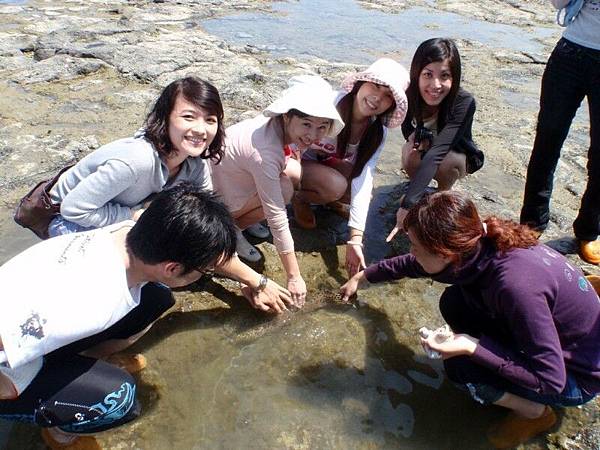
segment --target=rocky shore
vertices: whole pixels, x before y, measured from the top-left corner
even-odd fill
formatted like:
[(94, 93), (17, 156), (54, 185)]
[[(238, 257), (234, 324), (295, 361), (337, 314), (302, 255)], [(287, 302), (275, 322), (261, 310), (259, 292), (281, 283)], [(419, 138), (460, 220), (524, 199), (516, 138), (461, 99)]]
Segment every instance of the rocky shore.
[[(252, 45), (236, 45), (203, 31), (203, 20), (248, 11), (273, 14), (271, 0), (245, 0), (233, 2), (222, 0), (92, 0), (33, 0), (18, 4), (0, 4), (0, 202), (1, 255), (4, 260), (21, 249), (10, 242), (25, 242), (27, 232), (13, 227), (11, 213), (16, 202), (31, 186), (105, 143), (131, 134), (139, 127), (158, 91), (171, 81), (187, 74), (197, 74), (217, 85), (225, 105), (227, 125), (257, 113), (279, 94), (292, 74), (317, 72), (336, 85), (346, 73), (361, 68), (351, 63), (334, 63), (318, 58), (276, 57)], [(555, 13), (546, 0), (427, 1), (423, 0), (359, 0), (361, 7), (390, 14), (413, 7), (450, 12), (492, 23), (512, 25), (527, 29), (543, 26), (556, 31), (540, 43), (539, 53), (510, 48), (493, 50), (474, 40), (458, 40), (463, 62), (463, 85), (476, 96), (478, 108), (474, 136), (486, 155), (485, 167), (456, 186), (475, 198), (483, 213), (518, 218), (526, 166), (533, 141), (541, 74), (549, 52), (561, 32), (553, 23)], [(550, 228), (543, 239), (564, 252), (587, 273), (600, 274), (599, 268), (583, 263), (574, 250), (571, 227), (586, 180), (586, 156), (589, 140), (586, 115), (575, 122), (558, 167)], [(209, 283), (209, 294), (186, 290), (177, 294), (179, 311), (208, 311), (205, 320), (217, 327), (225, 323), (224, 337), (239, 345), (296, 330), (299, 320), (287, 318), (274, 324), (246, 309), (231, 305), (241, 300), (222, 291), (228, 282)], [(443, 287), (413, 281), (365, 295), (372, 317), (391, 322), (388, 327), (399, 345), (418, 351), (415, 338), (404, 329), (411, 319), (437, 319), (435, 300), (423, 306), (423, 298), (435, 298)], [(323, 228), (311, 237), (294, 230), (301, 249), (300, 262), (306, 269), (313, 300), (321, 292), (334, 290), (344, 278), (338, 253), (344, 249), (331, 246), (338, 236)], [(565, 411), (560, 427), (547, 437), (523, 448), (599, 449), (600, 407), (595, 401), (583, 408)], [(401, 136), (393, 135), (378, 168), (378, 184), (387, 194), (380, 202), (377, 221), (391, 225), (399, 190), (396, 186), (407, 180), (399, 169), (398, 147)], [(162, 448), (149, 435), (159, 419), (149, 411), (146, 425), (137, 423), (104, 438), (108, 448)], [(259, 441), (285, 449), (316, 448), (345, 442), (301, 433), (298, 429)], [(43, 448), (32, 427), (16, 426), (10, 435), (9, 448)], [(344, 346), (350, 355), (344, 363), (365, 371), (364, 354), (351, 348), (369, 346), (369, 335), (360, 325), (356, 342)], [(327, 329), (330, 311), (314, 307), (299, 315), (307, 324), (319, 317), (312, 332), (302, 326), (298, 332), (313, 333), (315, 329)], [(265, 243), (259, 246), (266, 256), (265, 270), (272, 278), (282, 277), (272, 245)], [(396, 441), (387, 441), (386, 429), (376, 430), (377, 439), (355, 448), (386, 448)], [(146, 345), (155, 352), (158, 366), (173, 344), (167, 340)], [(406, 299), (404, 306), (391, 306), (381, 301), (381, 293)], [(145, 379), (147, 386), (169, 384), (153, 371)], [(390, 341), (370, 356), (386, 359), (392, 351)], [(194, 442), (201, 442), (196, 448), (218, 448), (204, 433)], [(334, 338), (329, 347), (314, 352), (334, 358)], [(172, 325), (164, 324), (158, 329), (170, 336)], [(150, 387), (145, 392), (146, 403), (153, 404)], [(412, 306), (421, 310), (422, 317), (413, 317)], [(316, 356), (306, 354), (305, 366)], [(223, 314), (234, 314), (225, 320)]]

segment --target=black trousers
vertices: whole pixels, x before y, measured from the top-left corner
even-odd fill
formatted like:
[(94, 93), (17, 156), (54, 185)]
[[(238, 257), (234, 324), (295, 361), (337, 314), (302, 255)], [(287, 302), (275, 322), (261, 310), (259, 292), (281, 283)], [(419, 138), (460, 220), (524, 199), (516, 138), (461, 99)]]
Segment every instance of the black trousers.
[(116, 427), (137, 417), (140, 412), (139, 404), (136, 399), (136, 381), (128, 372), (105, 362), (77, 354), (110, 339), (125, 339), (142, 331), (157, 319), (175, 303), (170, 290), (162, 285), (150, 283), (143, 287), (140, 304), (107, 330), (63, 347), (45, 356), (42, 368), (32, 382), (16, 400), (0, 400), (0, 419), (33, 422), (43, 427), (59, 427), (65, 431), (76, 433), (93, 433)]
[(539, 230), (545, 229), (549, 221), (549, 208), (553, 185), (554, 174), (560, 155), (561, 149), (575, 114), (583, 99), (587, 97), (589, 107), (591, 144), (587, 156), (588, 182), (582, 198), (578, 215), (573, 225), (575, 236), (582, 240), (595, 240), (600, 232), (600, 50), (594, 50), (573, 43), (563, 38), (558, 42), (549, 59), (543, 76), (536, 136), (528, 167), (523, 206), (521, 212), (520, 222), (528, 224)]

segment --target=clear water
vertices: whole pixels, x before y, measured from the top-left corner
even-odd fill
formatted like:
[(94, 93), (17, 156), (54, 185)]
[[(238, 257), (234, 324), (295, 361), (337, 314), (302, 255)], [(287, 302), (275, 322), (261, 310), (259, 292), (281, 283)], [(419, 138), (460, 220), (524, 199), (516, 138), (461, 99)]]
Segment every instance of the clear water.
[(417, 45), (428, 38), (443, 36), (477, 41), (491, 48), (507, 48), (533, 52), (539, 51), (542, 47), (537, 39), (547, 37), (553, 33), (552, 29), (537, 28), (525, 29), (515, 26), (491, 23), (473, 19), (451, 13), (424, 8), (408, 8), (393, 14), (363, 8), (353, 0), (303, 0), (294, 2), (277, 2), (272, 5), (275, 14), (245, 13), (203, 21), (203, 28), (208, 32), (237, 45), (251, 45), (279, 56), (308, 57), (318, 57), (337, 62), (367, 63), (373, 61), (373, 56), (388, 52), (399, 54), (401, 60), (408, 61)]

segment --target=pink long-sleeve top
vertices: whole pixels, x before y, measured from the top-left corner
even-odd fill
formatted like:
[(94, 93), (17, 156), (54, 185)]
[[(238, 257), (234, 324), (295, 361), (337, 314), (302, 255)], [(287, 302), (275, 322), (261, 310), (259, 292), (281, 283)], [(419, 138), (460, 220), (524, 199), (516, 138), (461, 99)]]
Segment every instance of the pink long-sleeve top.
[(232, 213), (240, 210), (253, 196), (258, 195), (266, 218), (272, 233), (275, 246), (280, 253), (294, 252), (294, 244), (289, 227), (285, 203), (281, 189), (280, 179), (286, 165), (283, 135), (277, 120), (260, 115), (252, 119), (245, 120), (226, 129), (225, 154), (220, 164), (211, 164), (214, 190)]

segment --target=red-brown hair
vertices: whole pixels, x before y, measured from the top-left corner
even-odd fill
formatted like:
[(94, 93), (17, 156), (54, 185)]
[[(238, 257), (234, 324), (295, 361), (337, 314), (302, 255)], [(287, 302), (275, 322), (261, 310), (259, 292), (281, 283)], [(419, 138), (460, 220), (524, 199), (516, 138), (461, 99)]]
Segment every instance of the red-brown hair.
[[(444, 191), (425, 196), (411, 208), (404, 220), (403, 226), (406, 231), (410, 228), (421, 244), (431, 253), (450, 258), (455, 264), (460, 262), (477, 248), (480, 240), (484, 236), (491, 240), (496, 249), (501, 252), (506, 252), (514, 248), (527, 248), (537, 244), (537, 237), (534, 231), (528, 227), (512, 221), (491, 216), (482, 221), (474, 203), (467, 196), (451, 191)], [(484, 229), (483, 221), (486, 224), (487, 231)]]

